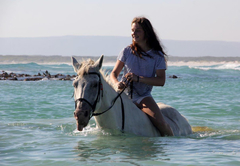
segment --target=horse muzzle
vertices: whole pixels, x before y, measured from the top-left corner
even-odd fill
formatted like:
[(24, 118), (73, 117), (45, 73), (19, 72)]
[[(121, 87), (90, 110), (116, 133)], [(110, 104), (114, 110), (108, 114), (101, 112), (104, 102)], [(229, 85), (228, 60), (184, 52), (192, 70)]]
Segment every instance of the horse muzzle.
[(82, 131), (84, 127), (86, 127), (89, 122), (90, 116), (90, 111), (91, 110), (87, 109), (82, 110), (84, 109), (78, 109), (78, 108), (74, 111), (74, 115), (76, 122), (77, 126), (77, 130)]

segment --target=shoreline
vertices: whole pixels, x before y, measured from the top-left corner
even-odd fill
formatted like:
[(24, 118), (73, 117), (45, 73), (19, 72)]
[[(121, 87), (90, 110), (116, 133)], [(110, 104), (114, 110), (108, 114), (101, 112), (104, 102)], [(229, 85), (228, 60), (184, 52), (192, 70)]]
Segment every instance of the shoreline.
[[(168, 66), (203, 66), (201, 65), (208, 66), (216, 65), (229, 64), (240, 64), (240, 57), (209, 57), (211, 56), (205, 57), (181, 57), (169, 56), (168, 59)], [(64, 64), (71, 65), (71, 57), (69, 56), (58, 56), (60, 55), (47, 56), (35, 55), (37, 56), (23, 55), (0, 55), (0, 64), (23, 64), (30, 63), (45, 64), (49, 65), (58, 64)], [(104, 60), (103, 65), (106, 66), (114, 66), (116, 62), (117, 58), (117, 56), (104, 56)], [(76, 59), (81, 60), (91, 59), (95, 61), (100, 57), (94, 56), (74, 56)]]

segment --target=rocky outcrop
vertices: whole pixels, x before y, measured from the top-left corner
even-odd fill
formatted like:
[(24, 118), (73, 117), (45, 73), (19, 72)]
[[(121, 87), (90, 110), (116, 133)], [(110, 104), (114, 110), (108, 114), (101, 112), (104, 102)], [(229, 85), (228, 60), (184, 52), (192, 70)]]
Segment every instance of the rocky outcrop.
[(23, 74), (9, 73), (2, 71), (2, 73), (0, 75), (0, 80), (4, 80), (19, 81), (32, 81), (49, 80), (72, 80), (77, 76), (75, 75), (66, 75), (60, 74), (52, 75), (47, 71), (42, 73), (39, 73), (35, 75)]

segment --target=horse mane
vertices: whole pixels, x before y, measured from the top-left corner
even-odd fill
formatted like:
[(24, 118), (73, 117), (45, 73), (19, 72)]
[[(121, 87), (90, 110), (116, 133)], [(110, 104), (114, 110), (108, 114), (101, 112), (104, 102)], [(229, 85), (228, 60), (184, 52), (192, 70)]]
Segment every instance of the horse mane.
[(103, 79), (114, 89), (115, 89), (116, 92), (117, 90), (117, 89), (112, 83), (107, 72), (101, 68), (99, 71), (94, 67), (94, 63), (96, 63), (91, 59), (87, 59), (89, 60), (84, 60), (81, 62), (81, 66), (77, 73), (78, 76), (81, 77), (86, 74), (90, 72), (88, 71), (95, 72), (99, 72)]
[(90, 69), (94, 70), (93, 64), (94, 66), (94, 61), (91, 59), (87, 59), (89, 60), (83, 61), (81, 62), (81, 66), (78, 71), (77, 74), (77, 75), (81, 77), (89, 72)]

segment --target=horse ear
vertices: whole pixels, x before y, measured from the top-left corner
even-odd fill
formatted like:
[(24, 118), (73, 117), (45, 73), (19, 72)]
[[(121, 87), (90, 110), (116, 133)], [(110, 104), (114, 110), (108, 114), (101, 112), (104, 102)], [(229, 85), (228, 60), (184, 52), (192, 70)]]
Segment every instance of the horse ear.
[(72, 65), (73, 67), (75, 72), (77, 73), (81, 66), (81, 64), (79, 64), (77, 60), (73, 57), (71, 57)]
[(97, 67), (99, 71), (101, 69), (103, 61), (104, 55), (100, 55), (102, 56), (95, 62), (94, 67)]

